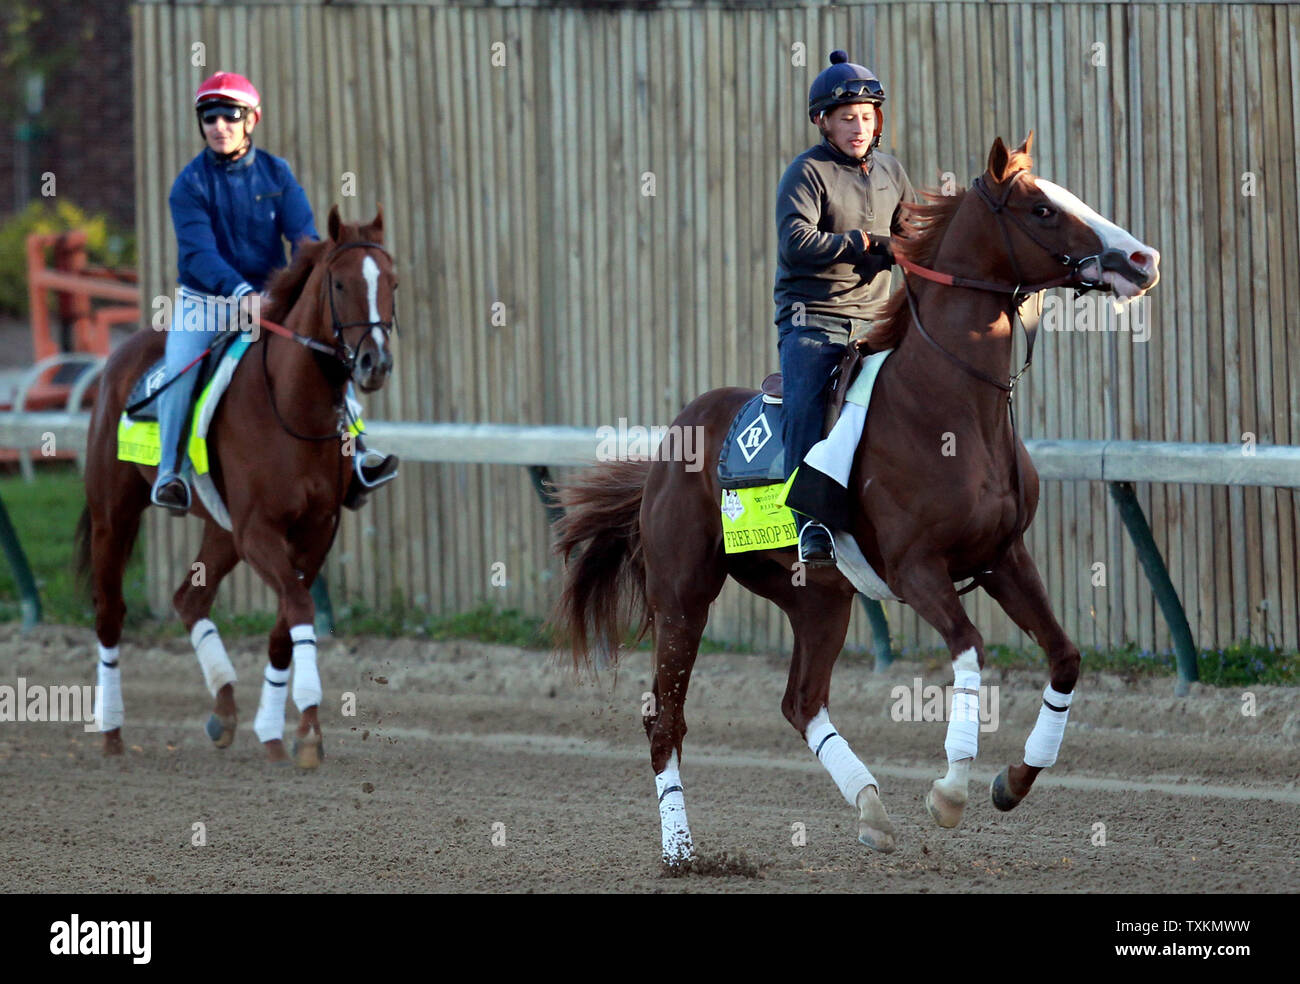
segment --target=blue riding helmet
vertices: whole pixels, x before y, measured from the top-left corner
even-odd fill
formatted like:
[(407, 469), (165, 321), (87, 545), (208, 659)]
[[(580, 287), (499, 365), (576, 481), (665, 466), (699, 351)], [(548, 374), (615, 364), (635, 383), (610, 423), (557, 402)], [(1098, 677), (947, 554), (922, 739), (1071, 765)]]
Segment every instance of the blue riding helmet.
[(830, 65), (817, 76), (809, 91), (809, 118), (815, 123), (817, 115), (839, 105), (855, 103), (872, 103), (879, 110), (886, 98), (883, 86), (872, 71), (861, 65), (849, 62), (847, 52), (835, 49), (829, 56)]

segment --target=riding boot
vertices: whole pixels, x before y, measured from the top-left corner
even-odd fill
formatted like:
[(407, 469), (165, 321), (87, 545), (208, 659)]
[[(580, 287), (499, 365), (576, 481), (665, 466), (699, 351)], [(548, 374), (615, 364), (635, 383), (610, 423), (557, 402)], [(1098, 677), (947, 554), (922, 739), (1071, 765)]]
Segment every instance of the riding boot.
[(802, 524), (799, 532), (798, 553), (798, 561), (810, 567), (835, 566), (835, 553), (833, 539), (830, 532), (825, 525), (809, 517), (800, 516)]
[(354, 471), (343, 504), (347, 509), (358, 510), (365, 504), (369, 491), (394, 479), (398, 474), (399, 458), (395, 455), (387, 455), (365, 448), (362, 434), (356, 434), (355, 442)]

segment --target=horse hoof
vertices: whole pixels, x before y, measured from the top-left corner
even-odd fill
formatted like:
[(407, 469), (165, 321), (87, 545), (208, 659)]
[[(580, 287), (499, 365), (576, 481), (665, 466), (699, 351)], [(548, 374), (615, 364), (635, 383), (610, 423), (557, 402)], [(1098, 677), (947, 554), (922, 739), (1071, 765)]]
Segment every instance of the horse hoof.
[(858, 831), (858, 838), (861, 843), (880, 853), (892, 853), (896, 848), (896, 835), (894, 827), (874, 787), (868, 786), (859, 794), (858, 801), (860, 812)]
[(103, 733), (102, 755), (106, 757), (119, 756), (123, 755), (125, 750), (123, 741), (122, 741), (120, 728)]
[(237, 720), (234, 716), (219, 716), (214, 712), (208, 720), (205, 726), (205, 732), (219, 750), (231, 746), (235, 736)]
[(323, 740), (319, 733), (295, 739), (293, 743), (293, 752), (296, 765), (303, 769), (314, 769), (319, 767), (325, 756)]
[(283, 741), (280, 739), (274, 739), (264, 743), (267, 754), (267, 760), (273, 764), (283, 764), (289, 762), (289, 757), (285, 750)]
[(1007, 812), (1013, 809), (1023, 800), (1024, 796), (1017, 796), (1010, 791), (1008, 783), (1009, 777), (1009, 770), (1005, 767), (993, 780), (990, 787), (990, 792), (993, 805), (1000, 811)]
[(943, 792), (937, 780), (933, 785), (925, 800), (925, 805), (929, 814), (937, 825), (942, 828), (950, 829), (958, 826), (962, 818), (967, 799), (963, 796), (960, 800)]

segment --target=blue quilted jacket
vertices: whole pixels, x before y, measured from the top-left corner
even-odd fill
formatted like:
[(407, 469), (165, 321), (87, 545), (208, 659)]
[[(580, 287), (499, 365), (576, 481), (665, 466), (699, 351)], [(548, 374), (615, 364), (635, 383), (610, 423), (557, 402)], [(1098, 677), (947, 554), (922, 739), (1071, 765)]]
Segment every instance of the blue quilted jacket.
[(296, 246), (301, 239), (318, 239), (308, 199), (285, 160), (252, 147), (240, 160), (227, 164), (207, 147), (184, 168), (171, 188), (169, 203), (179, 248), (179, 284), (204, 294), (229, 297), (262, 290), (271, 273), (287, 263), (282, 238)]

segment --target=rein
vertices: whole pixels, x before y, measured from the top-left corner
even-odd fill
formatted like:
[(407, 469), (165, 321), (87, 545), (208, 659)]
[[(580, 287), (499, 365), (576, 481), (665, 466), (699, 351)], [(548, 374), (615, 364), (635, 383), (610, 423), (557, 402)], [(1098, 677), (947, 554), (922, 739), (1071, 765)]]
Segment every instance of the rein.
[[(1016, 216), (1004, 208), (1018, 180), (1030, 172), (1022, 170), (1016, 172), (1007, 183), (1000, 200), (995, 201), (981, 175), (971, 184), (996, 217), (1017, 282), (1013, 285), (972, 279), (924, 268), (898, 255), (894, 260), (906, 272), (942, 285), (1012, 295), (1012, 320), (1019, 318), (1026, 340), (1026, 358), (1021, 368), (1005, 382), (987, 374), (948, 350), (926, 331), (921, 322), (909, 279), (904, 275), (904, 289), (913, 321), (921, 336), (948, 359), (968, 374), (1007, 393), (1007, 404), (1012, 436), (1012, 456), (1017, 499), (1016, 519), (1011, 532), (999, 547), (988, 573), (1001, 562), (1017, 536), (1022, 534), (1026, 511), (1024, 482), (1019, 460), (1020, 444), (1014, 406), (1015, 386), (1031, 365), (1038, 328), (1038, 317), (1033, 318), (1032, 328), (1020, 312), (1024, 304), (1034, 295), (1053, 287), (1076, 284), (1086, 289), (1102, 286), (1083, 277), (1081, 271), (1082, 265), (1100, 257), (1096, 255), (1076, 259), (1054, 251), (1044, 243)], [(1026, 236), (1055, 260), (1070, 269), (1069, 274), (1025, 287), (1005, 221), (1009, 217)], [(978, 575), (974, 575), (970, 584), (958, 591), (958, 596), (978, 587)]]

